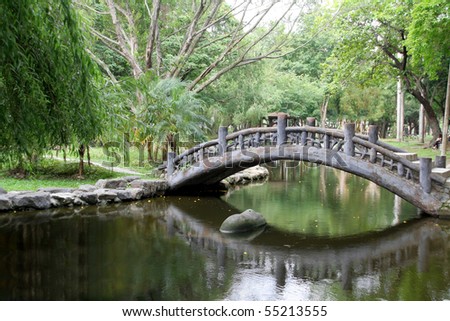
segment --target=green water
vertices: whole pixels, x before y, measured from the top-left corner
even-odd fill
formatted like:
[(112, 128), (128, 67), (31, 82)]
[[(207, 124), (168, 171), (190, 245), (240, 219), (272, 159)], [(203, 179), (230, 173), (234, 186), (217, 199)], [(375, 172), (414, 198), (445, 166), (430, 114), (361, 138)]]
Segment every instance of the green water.
[(385, 229), (385, 228), (417, 217), (419, 213), (415, 207), (369, 181), (348, 174), (342, 171), (332, 169), (322, 166), (309, 166), (305, 164), (301, 165), (293, 162), (286, 162), (286, 167), (270, 168), (271, 174), (271, 184), (256, 184), (239, 189), (223, 198), (229, 203), (239, 208), (251, 208), (262, 213), (270, 225), (289, 232), (318, 236), (338, 237)]
[[(270, 182), (242, 187), (222, 197), (170, 197), (98, 207), (70, 208), (0, 215), (0, 300), (439, 300), (450, 299), (450, 221), (420, 217), (416, 208), (366, 181), (344, 173), (322, 167), (297, 167), (289, 169), (272, 169)], [(218, 231), (221, 223), (228, 215), (251, 208), (261, 212), (270, 224), (264, 231), (238, 237), (223, 235)]]

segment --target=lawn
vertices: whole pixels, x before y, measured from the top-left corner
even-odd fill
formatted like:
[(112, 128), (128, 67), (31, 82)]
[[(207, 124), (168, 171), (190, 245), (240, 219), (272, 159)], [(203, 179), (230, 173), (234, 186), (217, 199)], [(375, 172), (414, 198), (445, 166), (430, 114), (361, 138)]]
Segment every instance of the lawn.
[[(408, 138), (401, 142), (400, 142), (395, 139), (383, 139), (383, 141), (389, 144), (405, 150), (412, 153), (417, 153), (418, 157), (428, 157), (434, 159), (435, 157), (440, 155), (440, 150), (428, 147), (428, 144), (432, 137), (427, 137), (424, 143), (420, 143), (418, 139), (414, 138)], [(450, 160), (450, 153), (448, 148), (446, 155), (448, 160)]]
[[(0, 186), (8, 191), (35, 190), (41, 187), (55, 187), (74, 188), (84, 184), (93, 184), (100, 179), (116, 178), (131, 175), (126, 173), (118, 173), (101, 167), (85, 165), (85, 174), (83, 178), (78, 177), (78, 162), (69, 161), (65, 164), (63, 161), (52, 159), (43, 159), (31, 172), (23, 173), (24, 172), (11, 171), (7, 169), (0, 169)], [(150, 178), (150, 176), (142, 176), (145, 178)]]

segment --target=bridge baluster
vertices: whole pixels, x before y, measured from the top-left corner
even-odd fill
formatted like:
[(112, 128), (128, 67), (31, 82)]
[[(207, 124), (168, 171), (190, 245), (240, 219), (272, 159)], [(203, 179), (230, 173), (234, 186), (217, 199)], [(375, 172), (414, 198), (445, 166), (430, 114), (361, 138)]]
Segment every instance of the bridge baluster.
[(402, 163), (398, 162), (397, 165), (397, 172), (399, 176), (404, 176), (405, 174), (404, 165)]
[(419, 177), (420, 185), (425, 193), (427, 193), (427, 194), (431, 192), (431, 177), (432, 163), (432, 159), (430, 158), (420, 158), (420, 172)]
[(226, 137), (228, 133), (228, 128), (225, 126), (221, 126), (219, 127), (218, 136), (218, 142), (219, 148), (218, 150), (219, 156), (223, 156), (225, 152), (226, 154), (227, 142)]
[(344, 148), (344, 153), (347, 155), (351, 156), (355, 156), (355, 148), (353, 140), (353, 138), (355, 135), (355, 124), (353, 123), (348, 123), (344, 125), (344, 141), (345, 139)]
[(244, 137), (241, 133), (239, 136), (239, 145), (238, 145), (240, 150), (241, 150), (245, 149), (244, 142)]
[(331, 145), (331, 139), (329, 134), (324, 134), (323, 140), (324, 142), (324, 149), (330, 149)]
[(255, 140), (254, 147), (259, 147), (260, 143), (260, 136), (261, 136), (260, 132), (257, 132), (255, 136)]
[(302, 146), (306, 146), (307, 142), (307, 138), (308, 134), (306, 130), (304, 131), (302, 131), (301, 136), (301, 144)]
[(278, 114), (277, 123), (277, 146), (280, 146), (286, 143), (287, 137), (286, 133), (287, 121), (287, 114), (285, 113), (280, 113)]
[(176, 153), (172, 152), (169, 152), (167, 155), (167, 175), (169, 176), (173, 174), (175, 170), (174, 162), (175, 156), (176, 158)]
[[(308, 126), (315, 127), (316, 125), (316, 119), (313, 117), (307, 117), (306, 121), (307, 125)], [(311, 146), (315, 145), (314, 144), (315, 137), (315, 133), (309, 133), (308, 135), (311, 140)]]
[[(377, 144), (378, 140), (378, 126), (374, 125), (370, 125), (369, 128), (369, 141), (370, 143)], [(371, 148), (370, 155), (370, 162), (372, 163), (376, 163), (377, 157), (377, 151), (374, 149), (376, 148)], [(404, 175), (399, 173), (400, 176)]]
[(437, 155), (435, 159), (435, 167), (438, 168), (446, 168), (446, 156), (441, 156)]

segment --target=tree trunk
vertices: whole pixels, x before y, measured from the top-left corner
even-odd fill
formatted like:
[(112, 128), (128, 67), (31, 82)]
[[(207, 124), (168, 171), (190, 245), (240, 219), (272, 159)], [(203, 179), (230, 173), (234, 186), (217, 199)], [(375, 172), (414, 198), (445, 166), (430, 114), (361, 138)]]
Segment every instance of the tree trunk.
[(329, 97), (330, 99), (329, 95), (326, 95), (324, 99), (323, 103), (321, 107), (321, 127), (324, 128), (326, 127), (327, 108), (328, 107)]
[(84, 175), (84, 160), (85, 150), (85, 146), (84, 144), (80, 144), (78, 152), (79, 152), (79, 177), (83, 177)]
[(445, 109), (443, 127), (443, 133), (441, 151), (441, 156), (445, 156), (446, 154), (448, 138), (448, 121), (450, 110), (450, 65), (449, 68), (446, 95)]
[(153, 142), (151, 138), (147, 139), (147, 146), (148, 158), (148, 162), (150, 163), (154, 161), (153, 152)]
[(87, 152), (88, 166), (91, 166), (91, 162), (90, 149), (89, 145), (87, 145)]

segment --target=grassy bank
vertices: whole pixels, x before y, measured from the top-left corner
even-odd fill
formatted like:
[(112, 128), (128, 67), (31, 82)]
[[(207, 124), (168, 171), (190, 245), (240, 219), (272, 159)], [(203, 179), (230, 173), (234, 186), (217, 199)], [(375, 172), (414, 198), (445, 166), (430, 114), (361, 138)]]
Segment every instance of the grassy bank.
[(82, 184), (93, 184), (100, 179), (114, 178), (129, 175), (114, 172), (110, 170), (95, 166), (91, 166), (85, 165), (85, 174), (83, 178), (78, 177), (78, 162), (69, 162), (65, 163), (61, 161), (49, 159), (44, 159), (30, 172), (17, 171), (5, 169), (0, 169), (0, 186), (8, 191), (35, 190), (41, 187), (60, 187), (75, 188)]
[[(405, 150), (412, 153), (417, 153), (418, 157), (425, 157), (434, 158), (440, 154), (440, 149), (433, 149), (428, 146), (431, 137), (427, 138), (424, 143), (420, 143), (418, 139), (413, 138), (405, 139), (404, 141), (400, 142), (395, 139), (383, 139), (383, 141), (389, 144)], [(448, 148), (446, 155), (448, 160), (450, 160), (450, 153)]]

